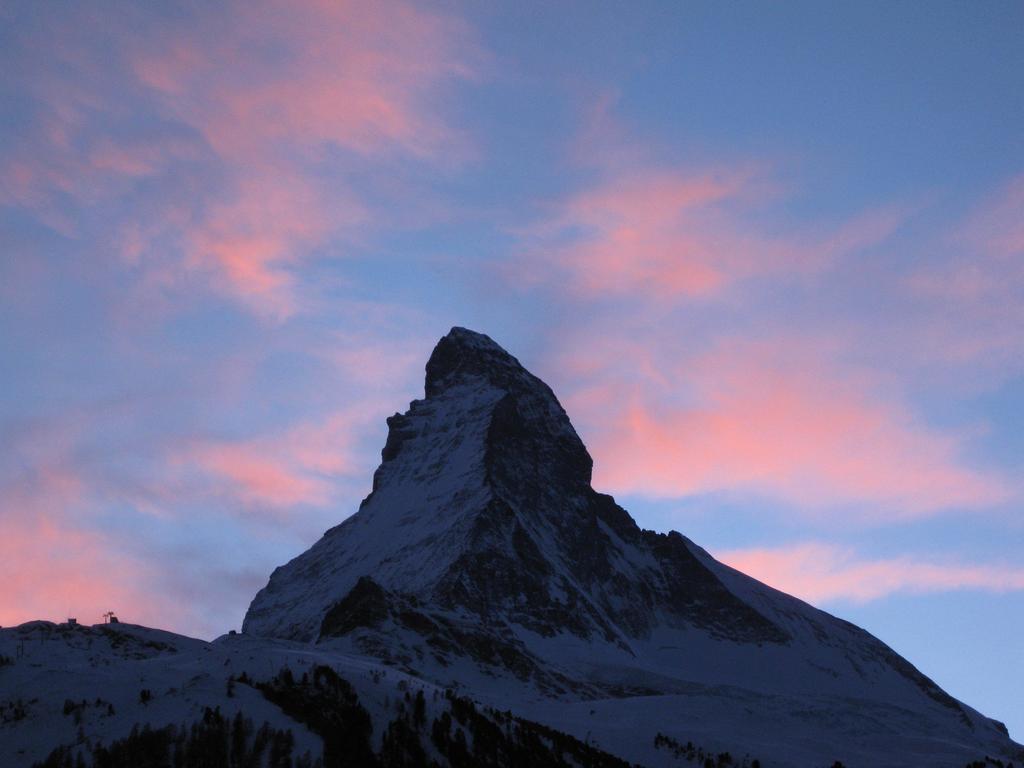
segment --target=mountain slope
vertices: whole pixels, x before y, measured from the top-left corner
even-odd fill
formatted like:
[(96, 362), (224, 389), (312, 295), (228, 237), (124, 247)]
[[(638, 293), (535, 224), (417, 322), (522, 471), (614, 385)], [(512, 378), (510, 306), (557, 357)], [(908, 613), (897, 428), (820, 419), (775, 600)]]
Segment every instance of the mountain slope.
[[(426, 399), (413, 402), (408, 412), (388, 419), (390, 430), (372, 491), (356, 515), (331, 531), (307, 553), (277, 571), (249, 609), (243, 629), (248, 633), (300, 640), (316, 640), (327, 605), (341, 598), (363, 576), (435, 605), (474, 618), (500, 616), (546, 637), (565, 631), (580, 637), (598, 636), (627, 650), (630, 638), (645, 637), (657, 626), (702, 626), (721, 638), (785, 642), (785, 634), (726, 590), (689, 551), (681, 536), (640, 531), (625, 511), (590, 487), (591, 459), (551, 390), (487, 337), (456, 328), (438, 344), (427, 365)], [(304, 599), (292, 600), (294, 588)]]
[(300, 645), (230, 634), (209, 643), (143, 627), (124, 624), (85, 626), (38, 621), (0, 630), (0, 766), (7, 768), (141, 768), (148, 766), (195, 768), (384, 768), (388, 766), (448, 766), (452, 768), (521, 765), (549, 766), (553, 768), (630, 768), (625, 762), (579, 740), (516, 716), (478, 706), (469, 700), (365, 658), (346, 656)]
[[(426, 366), (425, 398), (388, 419), (389, 433), (371, 491), (356, 514), (331, 530), (307, 552), (277, 570), (252, 602), (242, 629), (248, 634), (371, 656), (438, 683), (463, 687), (484, 700), (515, 702), (560, 727), (581, 729), (574, 713), (587, 702), (614, 699), (610, 712), (643, 711), (647, 726), (659, 719), (682, 728), (701, 721), (701, 713), (720, 712), (703, 732), (714, 742), (760, 744), (786, 765), (855, 753), (874, 765), (956, 764), (962, 755), (1013, 754), (1015, 748), (1002, 727), (954, 699), (869, 633), (721, 565), (681, 534), (644, 532), (614, 500), (591, 489), (591, 459), (552, 391), (488, 337), (456, 327), (438, 343)], [(645, 726), (617, 746), (624, 755), (655, 735)]]

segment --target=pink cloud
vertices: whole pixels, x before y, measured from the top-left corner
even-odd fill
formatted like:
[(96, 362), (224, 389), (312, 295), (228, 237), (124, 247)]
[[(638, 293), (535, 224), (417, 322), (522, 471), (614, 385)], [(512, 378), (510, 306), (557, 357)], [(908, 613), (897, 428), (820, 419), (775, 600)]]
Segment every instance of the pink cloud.
[(172, 161), (181, 158), (195, 159), (197, 152), (195, 147), (189, 142), (176, 139), (147, 140), (130, 143), (118, 143), (105, 139), (97, 141), (90, 151), (87, 162), (89, 167), (98, 174), (122, 175), (129, 177), (142, 177), (156, 174)]
[(1007, 257), (1018, 256), (1024, 253), (1024, 173), (1011, 179), (975, 211), (961, 231), (963, 239), (978, 250), (996, 257)]
[(99, 623), (103, 612), (113, 609), (123, 612), (127, 620), (139, 622), (180, 622), (186, 615), (174, 599), (156, 597), (145, 587), (152, 573), (100, 533), (91, 529), (87, 511), (96, 491), (70, 457), (70, 450), (85, 424), (77, 418), (66, 422), (33, 429), (9, 437), (7, 449), (19, 461), (19, 473), (0, 487), (0, 522), (4, 534), (0, 538), (0, 579), (5, 587), (0, 593), (0, 625), (10, 625), (41, 618), (62, 621), (70, 615), (85, 623)]
[(471, 75), (462, 55), (469, 45), (467, 32), (457, 22), (398, 3), (290, 3), (262, 2), (235, 5), (229, 33), (215, 39), (195, 28), (166, 47), (137, 51), (134, 65), (141, 81), (158, 90), (178, 119), (197, 128), (237, 175), (233, 196), (215, 203), (188, 237), (191, 264), (211, 263), (227, 291), (261, 312), (282, 319), (299, 309), (292, 270), (332, 233), (351, 230), (367, 220), (367, 211), (340, 179), (328, 190), (307, 170), (304, 155), (332, 145), (365, 154), (403, 152), (432, 157), (445, 148), (453, 156), (456, 137), (438, 117), (434, 99), (443, 79)]
[(164, 94), (171, 108), (185, 121), (197, 126), (220, 153), (249, 155), (266, 151), (268, 144), (279, 140), (308, 145), (335, 144), (360, 152), (380, 152), (393, 145), (418, 154), (433, 154), (455, 138), (430, 103), (437, 85), (446, 78), (474, 76), (469, 60), (478, 56), (468, 30), (459, 21), (400, 2), (283, 2), (265, 0), (232, 4), (229, 21), (205, 28), (195, 25), (165, 43), (136, 49), (133, 64), (141, 81)]
[(193, 227), (186, 235), (189, 253), (188, 266), (195, 270), (212, 269), (215, 284), (260, 312), (282, 320), (298, 309), (292, 268), (307, 256), (308, 251), (337, 227), (352, 226), (364, 215), (358, 204), (345, 197), (346, 206), (334, 205), (333, 215), (317, 188), (301, 175), (286, 167), (248, 170), (238, 180), (230, 197), (214, 203), (207, 209), (205, 220)]
[(1012, 292), (1024, 287), (1024, 265), (1019, 258), (1024, 252), (1024, 175), (1007, 183), (957, 226), (951, 238), (959, 254), (951, 259), (926, 265), (912, 274), (909, 285), (914, 291), (923, 296), (956, 302), (962, 305), (988, 303), (994, 300), (1006, 300)]
[(917, 354), (942, 363), (957, 365), (970, 364), (972, 370), (1021, 371), (1021, 354), (1024, 350), (1020, 329), (1024, 323), (1024, 204), (1024, 175), (1012, 179), (975, 208), (971, 214), (953, 224), (941, 245), (940, 254), (952, 248), (952, 256), (929, 259), (911, 273), (902, 285), (914, 311), (913, 318), (904, 322), (904, 335), (909, 337), (908, 347)]
[[(146, 430), (147, 413), (117, 402), (72, 409), (56, 418), (14, 426), (6, 435), (6, 461), (0, 464), (0, 576), (7, 589), (0, 591), (0, 624), (6, 625), (37, 618), (62, 619), (70, 615), (93, 623), (112, 608), (125, 620), (209, 635), (224, 630), (224, 610), (240, 611), (273, 562), (252, 562), (256, 576), (223, 561), (223, 552), (212, 558), (200, 539), (169, 544), (159, 532), (182, 514), (194, 516), (197, 508), (236, 516), (236, 521), (211, 520), (207, 529), (252, 538), (251, 525), (282, 518), (297, 505), (322, 505), (352, 493), (354, 483), (367, 484), (374, 454), (357, 445), (370, 424), (379, 429), (385, 409), (349, 389), (346, 394), (347, 411), (328, 412), (283, 430), (240, 440), (194, 440)], [(249, 387), (252, 368), (233, 364), (218, 367), (218, 376), (196, 387), (207, 397), (231, 402), (234, 386)], [(325, 524), (314, 513), (289, 516), (289, 529), (313, 537)], [(225, 588), (220, 595), (196, 595), (197, 585), (212, 571)], [(167, 407), (167, 401), (141, 402), (143, 409)], [(181, 574), (183, 556), (195, 564)], [(324, 519), (336, 523), (335, 512)]]
[[(309, 337), (307, 329), (284, 337), (277, 342), (290, 351), (301, 345), (324, 366), (323, 380), (330, 383), (330, 387), (316, 386), (296, 395), (315, 415), (281, 429), (265, 430), (252, 436), (230, 439), (205, 437), (187, 440), (170, 451), (179, 496), (194, 500), (209, 496), (230, 502), (229, 507), (242, 514), (264, 514), (276, 518), (287, 515), (297, 506), (323, 507), (353, 494), (356, 485), (364, 489), (375, 465), (385, 433), (384, 421), (400, 401), (421, 388), (424, 351), (434, 342), (433, 336), (408, 331), (409, 325), (424, 321), (419, 313), (402, 307), (364, 302), (342, 308), (345, 330), (325, 328), (322, 336)], [(245, 355), (221, 367), (228, 391), (246, 391), (259, 361)], [(192, 482), (197, 471), (203, 482)], [(345, 403), (339, 407), (339, 395)]]
[[(593, 183), (553, 203), (540, 223), (520, 233), (523, 256), (507, 268), (522, 284), (541, 284), (572, 304), (584, 321), (560, 341), (556, 369), (571, 377), (569, 404), (595, 456), (595, 483), (612, 491), (666, 497), (724, 491), (770, 496), (809, 510), (844, 508), (849, 515), (878, 521), (887, 516), (924, 516), (944, 510), (992, 507), (1016, 492), (1004, 478), (971, 468), (965, 456), (968, 432), (933, 428), (915, 415), (910, 404), (911, 382), (900, 378), (901, 364), (920, 347), (889, 342), (890, 335), (906, 340), (906, 326), (886, 318), (878, 325), (829, 302), (839, 290), (852, 305), (866, 289), (872, 312), (893, 299), (891, 253), (872, 283), (874, 254), (920, 206), (887, 204), (831, 224), (790, 223), (770, 214), (781, 194), (762, 164), (726, 164), (702, 172), (652, 161), (650, 148), (612, 120), (606, 99), (592, 116), (573, 158), (593, 171)], [(794, 305), (781, 307), (778, 299), (792, 296)], [(856, 281), (848, 288), (837, 285), (836, 279)]]
[(4, 515), (4, 535), (0, 540), (0, 577), (5, 585), (0, 602), (0, 624), (7, 626), (39, 618), (62, 621), (70, 615), (85, 623), (100, 623), (104, 612), (114, 609), (127, 621), (155, 626), (181, 626), (189, 617), (179, 601), (168, 595), (155, 595), (146, 586), (152, 574), (131, 557), (121, 553), (115, 543), (94, 532), (69, 526), (61, 520), (21, 515)]
[(811, 602), (842, 600), (866, 602), (897, 593), (928, 593), (967, 589), (1001, 592), (1024, 590), (1024, 568), (1003, 565), (987, 565), (981, 566), (923, 561), (912, 557), (881, 559), (864, 559), (848, 548), (817, 542), (808, 542), (785, 547), (732, 550), (718, 553), (717, 557), (723, 562), (776, 588)]
[[(34, 54), (25, 85), (39, 107), (38, 130), (10, 150), (0, 168), (0, 203), (25, 206), (66, 235), (75, 236), (79, 217), (89, 205), (114, 200), (129, 203), (120, 234), (144, 283), (153, 270), (164, 287), (194, 287), (197, 274), (209, 278), (211, 287), (263, 315), (281, 320), (302, 309), (304, 297), (295, 270), (335, 235), (348, 244), (368, 222), (368, 208), (354, 192), (349, 173), (361, 155), (386, 163), (412, 158), (437, 164), (460, 163), (472, 154), (467, 139), (443, 117), (444, 86), (474, 76), (482, 58), (469, 29), (458, 19), (397, 0), (372, 3), (261, 0), (199, 7), (170, 19), (135, 8), (114, 21), (82, 9), (52, 24), (45, 39), (19, 41)], [(173, 214), (130, 205), (141, 180), (152, 177), (164, 179), (161, 201)], [(165, 139), (138, 138), (135, 124), (141, 117), (167, 127)], [(142, 219), (174, 222), (161, 228), (137, 224)], [(120, 24), (132, 33), (118, 34)]]
[[(854, 504), (871, 509), (867, 517), (918, 516), (953, 507), (979, 507), (1003, 501), (1008, 491), (999, 480), (967, 468), (960, 459), (958, 437), (934, 431), (913, 420), (902, 406), (877, 394), (870, 377), (832, 362), (826, 353), (799, 339), (784, 343), (722, 343), (709, 353), (673, 357), (663, 348), (621, 357), (622, 345), (614, 346), (606, 357), (601, 345), (593, 345), (579, 370), (596, 372), (586, 379), (605, 382), (578, 388), (569, 399), (570, 411), (577, 414), (595, 457), (595, 485), (612, 491), (668, 498), (717, 491), (738, 491), (773, 496), (809, 509)], [(597, 357), (617, 362), (601, 371), (595, 367)]]
[(466, 31), (453, 21), (398, 3), (239, 3), (234, 9), (230, 34), (213, 40), (196, 30), (164, 50), (141, 50), (136, 56), (136, 70), (143, 82), (158, 90), (178, 118), (198, 129), (236, 174), (233, 197), (213, 204), (188, 238), (191, 264), (212, 263), (225, 289), (260, 312), (282, 319), (298, 310), (293, 268), (332, 233), (350, 231), (367, 220), (367, 210), (342, 180), (335, 180), (329, 190), (307, 170), (304, 156), (330, 145), (365, 154), (402, 152), (434, 157), (443, 149), (454, 156), (456, 137), (439, 118), (433, 100), (443, 79), (471, 74), (459, 51), (468, 45)]
[(192, 457), (195, 462), (222, 481), (244, 504), (277, 507), (289, 507), (302, 503), (323, 504), (329, 496), (329, 487), (325, 481), (307, 474), (301, 468), (297, 469), (276, 459), (264, 456), (261, 447), (244, 444), (217, 444), (203, 446), (196, 450)]
[(357, 461), (353, 446), (368, 417), (356, 412), (337, 412), (318, 421), (297, 425), (282, 433), (244, 440), (198, 441), (173, 459), (177, 465), (197, 468), (212, 479), (213, 494), (235, 499), (251, 509), (282, 511), (298, 505), (325, 505), (335, 496), (339, 479), (364, 467)]
[[(224, 630), (224, 603), (239, 599), (237, 595), (199, 596), (195, 585), (202, 577), (191, 571), (182, 575), (177, 558), (169, 564), (141, 555), (131, 541), (97, 530), (93, 511), (104, 495), (102, 484), (66, 457), (59, 461), (31, 455), (43, 446), (30, 447), (29, 454), (21, 457), (35, 464), (13, 483), (4, 483), (0, 507), (0, 578), (5, 587), (0, 593), (0, 625), (9, 626), (37, 619), (63, 621), (70, 616), (85, 624), (101, 623), (103, 614), (113, 609), (123, 621), (211, 636)], [(239, 573), (202, 563), (218, 573), (224, 584), (239, 579)]]
[(749, 170), (735, 169), (701, 172), (643, 166), (625, 170), (617, 168), (611, 176), (555, 205), (552, 217), (526, 232), (524, 254), (509, 269), (513, 275), (526, 282), (566, 282), (573, 293), (588, 298), (610, 296), (662, 300), (715, 296), (739, 281), (766, 275), (784, 276), (813, 273), (840, 256), (874, 245), (888, 237), (906, 216), (899, 208), (872, 210), (828, 232), (794, 230), (783, 235), (759, 230), (746, 222), (754, 219), (752, 205), (763, 200), (766, 183)]
[(581, 133), (569, 150), (574, 163), (592, 171), (590, 184), (548, 205), (548, 216), (518, 233), (523, 241), (519, 254), (505, 268), (508, 275), (521, 283), (558, 286), (583, 299), (610, 297), (669, 303), (692, 298), (717, 299), (739, 282), (761, 277), (789, 278), (817, 273), (840, 258), (876, 245), (888, 238), (909, 213), (902, 206), (881, 206), (833, 226), (763, 225), (766, 208), (783, 194), (764, 161), (723, 163), (699, 169), (664, 162), (646, 139), (639, 139), (614, 116), (615, 97), (607, 94), (586, 106)]

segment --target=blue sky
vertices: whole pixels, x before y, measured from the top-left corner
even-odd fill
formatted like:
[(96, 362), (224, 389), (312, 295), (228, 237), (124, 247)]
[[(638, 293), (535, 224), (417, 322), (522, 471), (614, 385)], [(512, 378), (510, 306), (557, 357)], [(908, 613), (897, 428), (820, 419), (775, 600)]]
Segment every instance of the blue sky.
[(457, 323), (488, 333), (554, 386), (595, 458), (595, 485), (616, 495), (644, 527), (680, 530), (735, 566), (868, 628), (954, 693), (1024, 736), (1024, 557), (1021, 416), (1024, 404), (1024, 8), (1018, 3), (553, 4), (256, 3), (212, 4), (8, 3), (0, 16), (0, 357), (6, 380), (0, 395), (0, 515), (6, 535), (0, 546), (0, 623), (118, 610), (127, 618), (209, 637), (235, 625), (270, 571), (353, 511), (366, 491), (385, 435), (384, 418), (421, 394), (423, 365), (436, 339)]

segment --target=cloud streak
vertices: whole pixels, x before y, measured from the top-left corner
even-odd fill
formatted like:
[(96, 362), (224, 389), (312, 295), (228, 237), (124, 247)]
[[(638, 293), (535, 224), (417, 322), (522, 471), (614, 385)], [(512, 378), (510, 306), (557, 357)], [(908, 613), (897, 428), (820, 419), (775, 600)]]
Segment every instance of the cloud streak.
[[(1, 203), (20, 206), (65, 234), (76, 238), (102, 201), (104, 211), (122, 211), (118, 220), (103, 225), (117, 229), (141, 272), (159, 272), (161, 285), (181, 291), (203, 278), (213, 290), (268, 318), (281, 321), (303, 310), (299, 268), (332, 238), (343, 243), (356, 239), (374, 217), (356, 179), (367, 174), (366, 160), (389, 165), (393, 176), (407, 163), (453, 164), (470, 156), (469, 140), (443, 116), (443, 93), (448, 84), (475, 77), (481, 56), (468, 28), (458, 20), (396, 0), (377, 3), (259, 0), (193, 8), (166, 18), (154, 9), (131, 8), (113, 20), (88, 9), (75, 12), (57, 29), (27, 29), (18, 43), (31, 66), (23, 84), (35, 107), (36, 131), (22, 136), (0, 159)], [(139, 220), (163, 222), (140, 227)], [(333, 258), (349, 256), (335, 249)]]
[(946, 509), (991, 505), (1007, 497), (1001, 482), (965, 467), (958, 457), (958, 439), (913, 422), (899, 405), (879, 399), (861, 373), (845, 371), (805, 341), (787, 340), (773, 343), (720, 342), (713, 351), (657, 364), (652, 373), (638, 376), (634, 366), (629, 377), (612, 367), (591, 378), (594, 382), (569, 399), (591, 436), (591, 446), (596, 458), (595, 482), (615, 492), (668, 498), (728, 490), (771, 496), (810, 510), (856, 505), (865, 518), (917, 517)]
[(282, 433), (244, 440), (198, 441), (174, 459), (178, 465), (197, 469), (208, 477), (210, 490), (216, 496), (226, 497), (241, 503), (243, 508), (284, 513), (299, 505), (324, 506), (336, 496), (338, 480), (362, 465), (353, 457), (353, 447), (357, 437), (365, 427), (366, 417), (343, 412), (326, 416), (314, 423), (307, 423), (292, 427)]
[[(769, 161), (708, 165), (703, 170), (654, 160), (650, 143), (622, 128), (606, 100), (587, 115), (582, 138), (572, 146), (572, 158), (587, 181), (547, 207), (547, 213), (520, 233), (519, 249), (506, 267), (522, 286), (550, 293), (569, 308), (549, 357), (595, 458), (595, 482), (611, 491), (661, 499), (722, 492), (783, 502), (809, 515), (842, 516), (862, 523), (928, 517), (945, 511), (991, 509), (1018, 492), (1006, 479), (970, 466), (968, 446), (978, 429), (936, 427), (914, 409), (913, 388), (902, 378), (913, 350), (892, 361), (886, 337), (912, 335), (896, 320), (914, 309), (899, 279), (893, 279), (892, 240), (922, 206), (884, 203), (829, 222), (788, 217), (783, 211), (793, 194), (771, 178)], [(867, 305), (844, 318), (847, 307), (830, 305), (837, 293)], [(1011, 195), (994, 206), (1004, 230)], [(878, 326), (863, 319), (880, 313)]]
[(147, 588), (153, 572), (94, 527), (90, 509), (95, 503), (94, 488), (72, 455), (72, 448), (84, 424), (76, 421), (9, 435), (7, 448), (18, 470), (12, 473), (10, 462), (0, 466), (0, 521), (4, 534), (0, 539), (0, 580), (4, 585), (4, 598), (0, 602), (0, 624), (9, 625), (36, 618), (62, 621), (70, 615), (86, 623), (100, 623), (102, 614), (112, 608), (126, 612), (133, 620), (158, 625), (161, 621), (184, 622), (187, 611), (175, 605), (173, 599), (154, 597)]
[(1019, 329), (1024, 323), (1024, 223), (1024, 176), (1015, 176), (989, 195), (966, 216), (949, 225), (939, 251), (942, 257), (926, 261), (911, 272), (904, 284), (915, 322), (909, 324), (913, 345), (941, 363), (954, 368), (967, 366), (1004, 376), (1021, 373), (1021, 358), (1024, 347)]
[(805, 542), (778, 548), (757, 548), (721, 551), (717, 555), (719, 560), (778, 589), (813, 603), (843, 600), (864, 603), (896, 594), (920, 594), (964, 590), (1003, 592), (1024, 590), (1024, 568), (1008, 565), (971, 565), (931, 561), (911, 556), (882, 559), (865, 558), (848, 548), (820, 542)]
[(595, 299), (610, 297), (660, 301), (717, 297), (739, 282), (765, 276), (786, 277), (814, 273), (839, 257), (875, 245), (889, 236), (902, 221), (904, 211), (894, 208), (868, 212), (830, 232), (796, 232), (781, 234), (760, 231), (746, 222), (753, 204), (763, 197), (766, 184), (750, 170), (725, 168), (709, 172), (641, 167), (623, 170), (555, 204), (556, 214), (525, 232), (527, 245), (508, 271), (526, 283), (564, 281), (580, 298)]

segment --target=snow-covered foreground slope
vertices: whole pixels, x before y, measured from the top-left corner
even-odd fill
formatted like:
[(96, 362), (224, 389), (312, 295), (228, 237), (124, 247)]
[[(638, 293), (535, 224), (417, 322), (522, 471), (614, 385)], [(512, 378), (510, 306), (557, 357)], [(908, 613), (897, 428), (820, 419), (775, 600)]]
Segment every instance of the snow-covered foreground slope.
[(278, 727), (292, 729), (298, 750), (320, 752), (319, 739), (267, 702), (259, 693), (239, 685), (231, 698), (227, 694), (227, 677), (248, 666), (252, 673), (269, 677), (282, 661), (276, 650), (250, 654), (238, 643), (208, 643), (153, 629), (124, 624), (85, 626), (36, 622), (0, 630), (0, 655), (5, 662), (0, 668), (0, 766), (27, 766), (46, 757), (55, 747), (89, 741), (107, 743), (127, 735), (136, 723), (148, 723), (156, 727), (201, 719), (205, 707), (219, 707), (229, 717), (242, 710), (257, 723), (267, 721)]
[[(563, 744), (562, 763), (555, 760), (560, 744), (549, 736), (539, 741), (542, 750), (513, 758), (494, 763), (473, 752), (479, 732), (453, 704), (451, 691), (374, 659), (319, 646), (240, 635), (225, 636), (211, 643), (132, 625), (67, 626), (36, 622), (0, 632), (0, 766), (15, 768), (38, 764), (64, 745), (72, 757), (127, 738), (136, 726), (147, 724), (155, 729), (203, 722), (209, 710), (216, 710), (230, 723), (240, 712), (258, 728), (264, 724), (293, 736), (289, 765), (507, 765), (627, 766), (627, 762), (655, 768), (701, 764), (708, 755), (719, 765), (761, 766), (830, 766), (841, 756), (844, 766), (962, 766), (982, 758), (986, 751), (934, 730), (934, 722), (909, 709), (868, 700), (826, 695), (772, 695), (726, 685), (687, 684), (673, 694), (589, 699), (559, 700), (506, 685), (501, 679), (468, 670), (457, 695), (475, 698), (479, 715), (507, 732), (509, 725), (489, 710), (511, 710), (526, 735), (519, 738), (518, 749), (532, 748), (533, 721), (574, 737), (576, 754)], [(278, 679), (285, 668), (297, 682), (327, 667), (351, 686), (369, 720), (368, 743), (374, 754), (373, 762), (357, 759), (352, 752), (325, 756), (323, 735), (299, 714), (267, 698), (259, 684)], [(395, 737), (395, 722), (407, 723), (424, 763), (415, 762), (416, 748)], [(461, 763), (443, 750), (458, 742), (460, 729), (470, 747)], [(448, 745), (438, 746), (436, 729), (450, 718)], [(991, 748), (986, 754), (1006, 762), (1020, 758)], [(416, 726), (416, 698), (423, 691), (422, 725)], [(140, 765), (131, 759), (114, 765)], [(724, 752), (733, 762), (717, 761)], [(396, 755), (395, 742), (406, 744)], [(694, 745), (688, 761), (686, 743)]]
[[(1024, 765), (1024, 752), (999, 724), (957, 701), (871, 634), (722, 565), (682, 534), (643, 531), (614, 500), (590, 487), (592, 460), (552, 391), (487, 336), (456, 328), (440, 341), (427, 363), (425, 397), (393, 417), (372, 491), (359, 510), (295, 560), (277, 569), (250, 605), (241, 633), (210, 644), (136, 627), (69, 628), (38, 624), (0, 632), (0, 653), (16, 660), (0, 669), (0, 707), (16, 706), (23, 719), (0, 716), (0, 765), (31, 765), (56, 745), (123, 738), (137, 721), (158, 726), (207, 718), (211, 730), (239, 711), (278, 734), (294, 732), (294, 755), (336, 764), (430, 765), (615, 765), (615, 756), (645, 766), (685, 765), (692, 762), (806, 768), (830, 765), (957, 768), (985, 756)], [(366, 755), (340, 762), (332, 734), (364, 716), (372, 722)], [(457, 695), (573, 735), (577, 742), (492, 713), (471, 715)], [(423, 690), (425, 715), (410, 720), (406, 693)], [(347, 700), (349, 683), (360, 704), (335, 712), (332, 699)]]
[[(123, 768), (150, 766), (364, 768), (399, 766), (540, 765), (558, 767), (628, 768), (628, 764), (584, 742), (508, 714), (483, 708), (466, 698), (366, 657), (356, 657), (293, 643), (228, 634), (211, 643), (144, 627), (122, 624), (87, 627), (35, 622), (0, 631), (0, 767), (100, 765)], [(168, 727), (187, 737), (161, 752)], [(262, 739), (266, 743), (256, 759), (254, 745)]]

